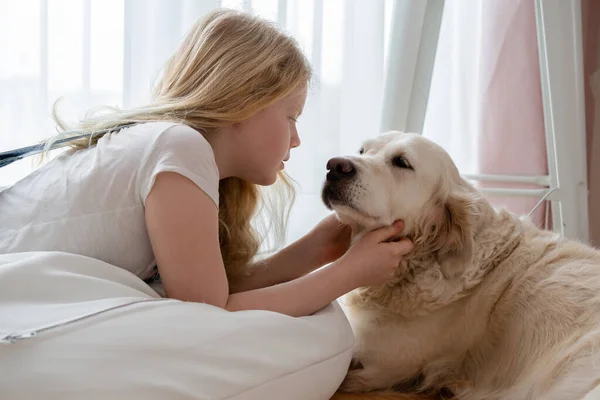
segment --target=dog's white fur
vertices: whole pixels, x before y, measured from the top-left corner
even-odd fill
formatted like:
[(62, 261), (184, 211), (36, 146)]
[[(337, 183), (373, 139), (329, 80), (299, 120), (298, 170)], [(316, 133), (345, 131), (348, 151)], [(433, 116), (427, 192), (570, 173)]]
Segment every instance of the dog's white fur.
[[(333, 200), (323, 192), (326, 204), (336, 211), (342, 221), (351, 225), (356, 239), (364, 232), (402, 219), (406, 222), (403, 234), (411, 238), (416, 246), (399, 266), (394, 280), (383, 286), (360, 288), (347, 295), (342, 301), (356, 336), (355, 357), (357, 368), (350, 369), (341, 390), (357, 392), (388, 388), (395, 385), (405, 391), (424, 392), (448, 387), (460, 400), (505, 399), (568, 400), (581, 398), (600, 382), (600, 252), (581, 243), (564, 239), (551, 232), (541, 230), (503, 209), (495, 210), (474, 187), (461, 178), (451, 158), (441, 147), (419, 135), (391, 132), (364, 143), (364, 154), (349, 157), (358, 172), (352, 178), (326, 183), (327, 191), (338, 193)], [(391, 164), (391, 158), (402, 155), (413, 169), (400, 168)]]

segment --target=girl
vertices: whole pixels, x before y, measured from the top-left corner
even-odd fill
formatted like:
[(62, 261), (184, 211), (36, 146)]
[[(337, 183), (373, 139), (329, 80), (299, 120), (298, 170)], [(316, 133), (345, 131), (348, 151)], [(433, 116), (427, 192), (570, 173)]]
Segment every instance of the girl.
[[(207, 303), (229, 310), (262, 309), (298, 316), (310, 315), (356, 287), (383, 284), (391, 277), (402, 256), (412, 248), (410, 242), (386, 243), (401, 231), (401, 222), (367, 234), (349, 249), (349, 230), (330, 215), (301, 239), (267, 259), (251, 264), (261, 242), (251, 223), (261, 198), (259, 187), (280, 184), (291, 195), (291, 188), (282, 171), (292, 149), (301, 144), (295, 124), (304, 106), (312, 71), (295, 41), (264, 20), (231, 10), (217, 10), (196, 24), (166, 66), (149, 105), (140, 108), (90, 113), (75, 127), (69, 127), (54, 112), (59, 128), (94, 134), (89, 138), (71, 140), (72, 152), (66, 152), (0, 193), (0, 253), (50, 250), (74, 253), (99, 259), (128, 270), (145, 280), (153, 275), (156, 264), (168, 298)], [(282, 212), (269, 214), (282, 230)], [(106, 135), (92, 133), (108, 129)], [(66, 137), (62, 134), (47, 143)]]

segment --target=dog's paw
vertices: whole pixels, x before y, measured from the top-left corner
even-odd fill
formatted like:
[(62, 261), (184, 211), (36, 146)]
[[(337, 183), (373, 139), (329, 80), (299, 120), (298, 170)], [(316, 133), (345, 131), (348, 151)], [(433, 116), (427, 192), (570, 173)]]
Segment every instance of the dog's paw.
[(372, 377), (370, 377), (368, 371), (366, 373), (364, 368), (358, 369), (351, 369), (349, 370), (340, 387), (339, 390), (343, 392), (366, 392), (375, 389), (375, 388), (371, 386)]
[(352, 370), (363, 369), (363, 365), (361, 361), (357, 358), (355, 357), (353, 357), (349, 366), (349, 371)]

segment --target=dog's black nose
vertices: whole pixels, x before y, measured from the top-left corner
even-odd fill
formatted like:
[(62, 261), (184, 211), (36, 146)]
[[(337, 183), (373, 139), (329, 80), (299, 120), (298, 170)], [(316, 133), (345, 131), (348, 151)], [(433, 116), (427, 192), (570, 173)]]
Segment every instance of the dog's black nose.
[(327, 178), (329, 180), (339, 180), (345, 178), (350, 178), (356, 174), (356, 169), (353, 163), (349, 159), (341, 157), (336, 157), (328, 160), (326, 167), (328, 171)]

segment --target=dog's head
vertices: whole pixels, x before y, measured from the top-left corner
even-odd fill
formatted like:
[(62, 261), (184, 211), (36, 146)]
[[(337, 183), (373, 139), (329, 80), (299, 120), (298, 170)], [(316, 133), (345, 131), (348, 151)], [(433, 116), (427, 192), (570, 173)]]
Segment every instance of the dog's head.
[(410, 237), (414, 243), (414, 252), (432, 256), (439, 262), (446, 277), (462, 273), (463, 265), (473, 254), (474, 216), (483, 212), (483, 203), (478, 192), (461, 177), (449, 154), (436, 144), (420, 135), (396, 132), (389, 132), (365, 142), (357, 155), (332, 158), (327, 165), (328, 172), (322, 192), (322, 198), (326, 206), (336, 212), (341, 221), (350, 225), (357, 234), (391, 224), (397, 220), (403, 220), (406, 225), (401, 235)]

